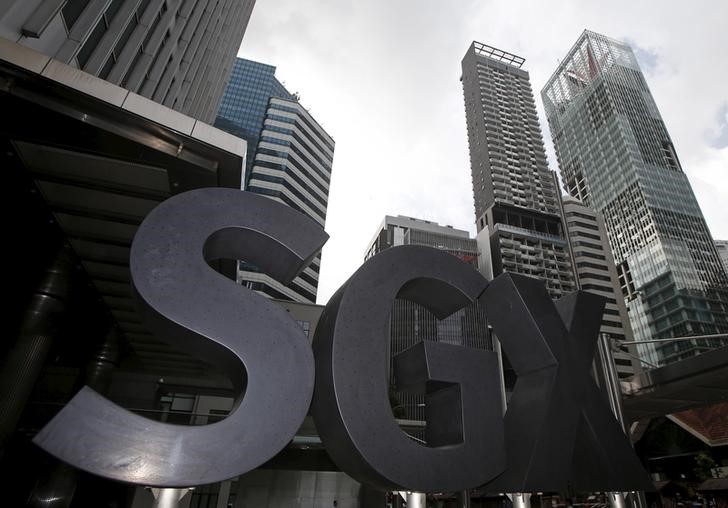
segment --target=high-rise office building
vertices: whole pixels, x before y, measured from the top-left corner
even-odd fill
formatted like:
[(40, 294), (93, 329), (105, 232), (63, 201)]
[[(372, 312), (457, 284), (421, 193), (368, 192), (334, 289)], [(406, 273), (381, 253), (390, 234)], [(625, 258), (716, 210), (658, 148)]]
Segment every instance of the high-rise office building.
[(66, 0), (11, 0), (3, 3), (3, 10), (0, 14), (0, 36), (50, 56), (54, 59), (116, 84), (182, 113), (212, 124), (231, 68), (249, 20), (255, 0)]
[(616, 269), (608, 242), (605, 228), (602, 216), (573, 197), (565, 196), (561, 201), (562, 211), (569, 239), (570, 251), (574, 272), (577, 277), (579, 289), (603, 296), (606, 300), (600, 333), (608, 336), (610, 345), (613, 349), (615, 367), (620, 378), (626, 378), (641, 370), (634, 346), (629, 346), (627, 352), (617, 348), (619, 341), (634, 341), (630, 325), (626, 306), (622, 297)]
[[(408, 300), (396, 299), (390, 317), (390, 379), (393, 384), (393, 357), (424, 340), (438, 341), (480, 349), (492, 349), (484, 312), (477, 302), (454, 313), (443, 320), (439, 320), (425, 308)], [(388, 248), (403, 245), (417, 245), (437, 248), (457, 257), (478, 269), (478, 248), (475, 240), (470, 238), (468, 232), (425, 220), (401, 216), (386, 216), (370, 244), (365, 255), (365, 261)], [(425, 396), (393, 391), (390, 395), (395, 416), (409, 422), (403, 429), (416, 440), (424, 440)]]
[[(13, 489), (3, 489), (2, 506), (17, 506), (53, 503), (62, 506), (152, 506), (152, 494), (118, 483), (118, 488), (93, 475), (84, 476), (44, 455), (29, 440), (85, 384), (127, 409), (143, 408), (140, 414), (156, 420), (179, 421), (176, 409), (189, 408), (212, 419), (226, 413), (235, 394), (229, 392), (230, 380), (215, 367), (203, 363), (197, 354), (187, 354), (177, 345), (165, 345), (143, 322), (131, 297), (129, 261), (130, 247), (138, 227), (152, 209), (171, 196), (202, 187), (239, 188), (246, 149), (244, 141), (32, 49), (0, 37), (0, 106), (4, 204), (14, 217), (6, 223), (6, 234), (23, 247), (8, 253), (10, 272), (4, 280), (9, 296), (4, 321), (4, 341), (0, 364), (0, 474)], [(34, 0), (23, 3), (30, 8), (53, 3)], [(228, 267), (214, 264), (228, 276)]]
[[(564, 183), (568, 193), (603, 214), (609, 239), (626, 299), (634, 335), (637, 340), (723, 333), (728, 332), (728, 282), (707, 226), (653, 98), (631, 48), (625, 43), (585, 30), (545, 86), (542, 95)], [(668, 363), (719, 345), (718, 340), (704, 339), (640, 345), (640, 354), (653, 363)]]
[[(325, 224), (335, 141), (298, 101), (297, 96), (288, 92), (274, 76), (275, 67), (237, 58), (234, 70), (225, 92), (215, 124), (219, 128), (248, 140), (248, 163), (244, 190), (264, 195), (295, 209), (308, 216), (323, 228)], [(238, 272), (238, 282), (269, 297), (306, 303), (315, 303), (320, 269), (321, 254), (287, 287), (247, 263), (241, 261)]]
[(496, 275), (505, 271), (532, 276), (544, 280), (551, 295), (556, 298), (575, 289), (575, 282), (570, 263), (567, 243), (559, 211), (556, 185), (548, 166), (528, 73), (522, 69), (523, 58), (474, 41), (462, 61), (462, 82), (464, 94), (477, 230), (485, 265), (491, 264), (492, 271), (486, 268), (485, 273)]
[(275, 76), (276, 67), (241, 58), (236, 58), (232, 70), (228, 84), (223, 95), (214, 125), (236, 136), (246, 140), (248, 147), (248, 155), (246, 161), (246, 175), (250, 174), (270, 97), (275, 97), (292, 100), (296, 99)]
[(715, 240), (715, 245), (725, 270), (728, 274), (728, 240)]
[(434, 222), (400, 215), (396, 217), (386, 216), (370, 244), (364, 259), (366, 261), (378, 253), (391, 247), (402, 245), (422, 245), (444, 250), (477, 268), (477, 246), (475, 240), (470, 238), (468, 231), (456, 229), (451, 226), (442, 226)]

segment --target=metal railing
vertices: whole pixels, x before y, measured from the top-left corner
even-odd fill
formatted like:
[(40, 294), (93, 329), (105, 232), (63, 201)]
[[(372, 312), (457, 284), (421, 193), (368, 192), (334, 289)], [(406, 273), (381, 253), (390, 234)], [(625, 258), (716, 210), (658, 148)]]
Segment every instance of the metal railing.
[[(666, 344), (684, 342), (692, 342), (702, 340), (725, 339), (719, 348), (728, 345), (728, 333), (720, 333), (718, 334), (710, 334), (689, 336), (632, 341), (628, 341), (613, 339), (614, 345), (618, 347), (619, 351), (647, 366), (653, 369), (661, 367), (661, 365), (657, 365), (625, 350), (622, 346), (653, 344)], [(700, 345), (695, 343), (696, 348), (708, 349), (709, 350), (717, 349), (718, 348), (706, 345)], [(702, 354), (709, 351), (702, 352), (697, 354)]]

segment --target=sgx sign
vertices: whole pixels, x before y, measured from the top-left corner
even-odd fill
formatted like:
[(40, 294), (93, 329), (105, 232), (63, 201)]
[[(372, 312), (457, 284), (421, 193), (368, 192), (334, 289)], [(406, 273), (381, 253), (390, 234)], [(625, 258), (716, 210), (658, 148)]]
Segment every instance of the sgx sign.
[[(448, 492), (483, 486), (491, 492), (557, 491), (568, 487), (583, 491), (649, 489), (648, 478), (589, 374), (603, 307), (602, 298), (578, 291), (553, 304), (539, 280), (504, 274), (490, 283), (465, 263), (439, 250), (414, 246), (391, 248), (368, 261), (340, 288), (325, 307), (311, 348), (300, 327), (277, 305), (219, 275), (207, 264), (218, 259), (246, 259), (277, 280), (287, 284), (310, 263), (328, 238), (319, 226), (298, 212), (261, 196), (229, 189), (212, 188), (186, 192), (164, 202), (149, 214), (134, 237), (130, 261), (133, 291), (147, 325), (163, 340), (225, 370), (240, 396), (227, 419), (205, 426), (181, 426), (152, 421), (127, 411), (85, 387), (34, 439), (39, 446), (75, 467), (116, 480), (151, 486), (184, 487), (220, 481), (245, 473), (268, 461), (290, 442), (310, 408), (323, 443), (338, 467), (359, 481), (383, 489)], [(395, 360), (398, 389), (426, 394), (426, 446), (409, 439), (396, 425), (388, 398), (388, 354), (389, 314), (395, 297), (420, 303), (441, 319), (479, 298), (519, 378), (503, 418), (496, 353), (435, 342), (423, 342), (399, 355)]]

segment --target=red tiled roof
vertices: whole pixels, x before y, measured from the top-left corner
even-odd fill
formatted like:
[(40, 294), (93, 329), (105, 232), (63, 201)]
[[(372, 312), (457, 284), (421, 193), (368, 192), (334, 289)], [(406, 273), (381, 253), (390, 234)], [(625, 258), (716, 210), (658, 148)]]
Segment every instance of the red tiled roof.
[(728, 478), (712, 478), (705, 481), (696, 489), (699, 491), (728, 491)]
[(694, 409), (672, 414), (671, 416), (678, 420), (684, 425), (689, 427), (695, 432), (703, 436), (705, 441), (712, 446), (728, 445), (728, 403), (720, 403), (701, 408)]

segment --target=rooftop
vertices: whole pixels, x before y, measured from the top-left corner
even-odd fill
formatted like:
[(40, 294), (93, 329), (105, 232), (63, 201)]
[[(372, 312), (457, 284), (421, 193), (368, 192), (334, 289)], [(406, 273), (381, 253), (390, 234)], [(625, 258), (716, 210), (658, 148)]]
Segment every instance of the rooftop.
[(473, 40), (473, 48), (476, 54), (482, 56), (508, 64), (518, 68), (520, 68), (526, 60), (524, 58), (488, 45)]

